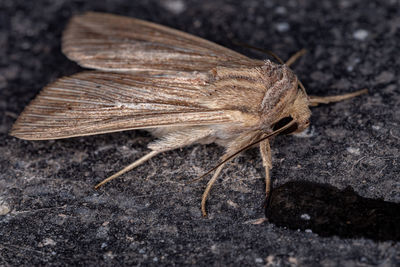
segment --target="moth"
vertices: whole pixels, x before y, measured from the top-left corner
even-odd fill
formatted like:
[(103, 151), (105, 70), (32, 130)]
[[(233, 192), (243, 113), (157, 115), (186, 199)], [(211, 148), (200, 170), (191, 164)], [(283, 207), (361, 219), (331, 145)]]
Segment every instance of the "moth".
[(365, 90), (338, 96), (322, 97), (308, 96), (300, 81), (289, 67), (300, 54), (295, 55), (284, 64), (277, 64), (270, 61), (251, 59), (234, 51), (198, 37), (160, 25), (137, 19), (102, 13), (89, 12), (72, 18), (63, 34), (62, 51), (70, 59), (87, 68), (94, 69), (58, 79), (44, 88), (40, 93), (25, 109), (14, 124), (10, 134), (18, 138), (29, 140), (43, 140), (67, 138), (139, 129), (147, 130), (158, 139), (147, 145), (151, 151), (122, 170), (101, 182), (96, 187), (125, 173), (161, 153), (197, 143), (204, 144), (214, 143), (225, 147), (225, 153), (207, 185), (202, 197), (201, 206), (202, 214), (206, 216), (206, 200), (213, 185), (225, 164), (242, 151), (253, 146), (259, 147), (265, 172), (266, 196), (270, 191), (271, 180), (269, 172), (272, 167), (270, 139), (278, 134), (299, 133), (309, 126), (310, 106), (343, 100), (362, 94)]

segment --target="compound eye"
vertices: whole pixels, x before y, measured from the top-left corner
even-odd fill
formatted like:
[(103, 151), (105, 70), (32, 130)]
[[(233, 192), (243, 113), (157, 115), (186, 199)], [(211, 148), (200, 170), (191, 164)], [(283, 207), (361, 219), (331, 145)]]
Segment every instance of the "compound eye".
[[(279, 129), (283, 127), (292, 121), (294, 119), (290, 116), (283, 118), (276, 123), (275, 124), (273, 128), (274, 131)], [(298, 128), (297, 122), (287, 129), (280, 133), (278, 134), (280, 135), (289, 134), (295, 132)]]

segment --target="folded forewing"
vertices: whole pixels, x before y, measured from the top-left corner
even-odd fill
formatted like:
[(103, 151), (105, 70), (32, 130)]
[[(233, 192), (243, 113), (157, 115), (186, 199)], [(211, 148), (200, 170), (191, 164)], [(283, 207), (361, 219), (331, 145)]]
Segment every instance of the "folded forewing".
[(164, 73), (169, 70), (178, 71), (207, 71), (217, 66), (227, 66), (232, 67), (262, 65), (262, 61), (253, 60), (238, 53), (201, 38), (173, 29), (153, 23), (137, 19), (102, 13), (89, 12), (85, 14), (72, 18), (63, 35), (63, 52), (71, 59), (85, 67), (109, 71), (147, 71)]
[(205, 125), (235, 122), (238, 111), (224, 109), (224, 107), (206, 107), (200, 102), (208, 97), (209, 92), (203, 89), (208, 87), (207, 78), (201, 74), (179, 73), (165, 75), (114, 73), (95, 71), (88, 71), (60, 79), (44, 88), (41, 92), (26, 108), (14, 125), (11, 134), (23, 139), (39, 140), (65, 138), (75, 136), (90, 135), (134, 129), (170, 126)]

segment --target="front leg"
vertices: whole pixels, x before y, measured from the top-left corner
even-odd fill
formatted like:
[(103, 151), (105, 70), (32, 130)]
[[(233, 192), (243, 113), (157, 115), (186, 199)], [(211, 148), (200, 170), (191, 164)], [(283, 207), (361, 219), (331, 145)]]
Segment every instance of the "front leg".
[(331, 96), (327, 96), (323, 97), (310, 95), (309, 98), (309, 105), (312, 106), (316, 106), (320, 104), (325, 104), (342, 101), (347, 99), (355, 97), (368, 92), (367, 88), (362, 90), (356, 91), (354, 92), (341, 95)]
[(268, 138), (260, 143), (260, 151), (262, 159), (262, 162), (265, 169), (265, 180), (266, 188), (265, 186), (266, 201), (267, 205), (270, 197), (271, 189), (271, 184), (270, 169), (272, 169), (272, 160), (270, 144)]

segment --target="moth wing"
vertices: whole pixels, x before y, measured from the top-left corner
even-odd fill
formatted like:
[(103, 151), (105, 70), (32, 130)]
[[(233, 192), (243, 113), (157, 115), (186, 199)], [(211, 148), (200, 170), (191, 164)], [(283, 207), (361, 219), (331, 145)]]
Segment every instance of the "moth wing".
[(237, 122), (238, 111), (214, 107), (201, 106), (201, 99), (209, 97), (207, 90), (200, 90), (207, 85), (207, 78), (200, 74), (178, 73), (165, 75), (114, 73), (95, 71), (88, 71), (79, 73), (69, 77), (62, 78), (44, 88), (38, 96), (27, 106), (14, 125), (10, 134), (22, 139), (35, 140), (57, 139), (77, 136), (90, 135), (134, 129), (159, 127), (219, 124)]
[(63, 35), (62, 49), (65, 55), (82, 66), (105, 71), (135, 71), (160, 72), (164, 73), (168, 71), (207, 71), (217, 66), (241, 67), (248, 66), (263, 65), (262, 61), (252, 59), (214, 43), (187, 33), (142, 20), (115, 15), (92, 12), (73, 17), (69, 23)]

